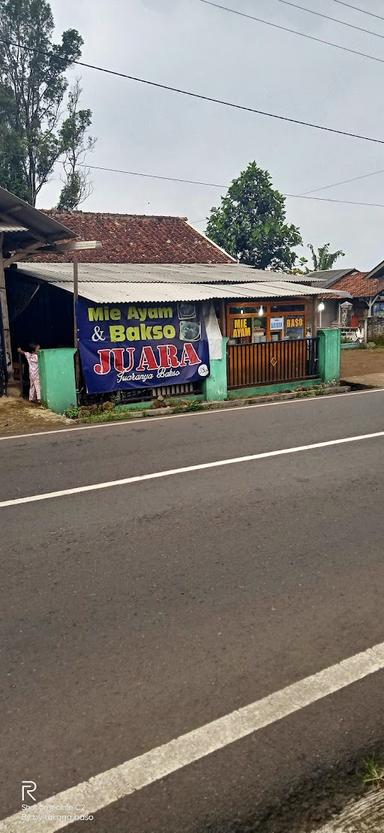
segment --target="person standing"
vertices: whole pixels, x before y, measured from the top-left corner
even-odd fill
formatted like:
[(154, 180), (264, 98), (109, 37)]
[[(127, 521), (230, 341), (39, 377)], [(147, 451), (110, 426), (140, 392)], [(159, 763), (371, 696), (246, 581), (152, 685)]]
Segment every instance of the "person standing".
[(40, 402), (41, 397), (40, 378), (39, 373), (38, 354), (41, 347), (37, 344), (30, 344), (30, 351), (24, 351), (19, 347), (17, 349), (19, 354), (21, 354), (25, 356), (27, 360), (29, 368), (29, 380), (30, 384), (29, 391), (29, 401), (33, 401)]

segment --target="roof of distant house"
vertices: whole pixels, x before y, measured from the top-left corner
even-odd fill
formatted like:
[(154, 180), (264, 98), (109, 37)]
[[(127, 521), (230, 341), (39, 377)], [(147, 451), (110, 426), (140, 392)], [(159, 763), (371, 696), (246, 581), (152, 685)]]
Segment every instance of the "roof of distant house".
[(334, 285), (336, 281), (345, 276), (351, 274), (360, 274), (356, 268), (352, 266), (352, 268), (321, 270), (312, 272), (307, 274), (305, 278), (311, 281), (315, 279), (321, 282), (321, 286), (326, 288)]
[[(44, 212), (51, 218), (59, 221), (64, 224), (81, 240), (99, 240), (102, 244), (102, 248), (79, 252), (78, 257), (79, 262), (96, 263), (173, 263), (228, 264), (236, 262), (229, 254), (187, 222), (186, 218), (174, 216), (159, 216), (80, 212), (60, 212), (54, 209)], [(54, 254), (35, 259), (53, 262), (69, 262), (73, 258), (70, 253), (60, 255)]]
[(352, 274), (344, 276), (332, 284), (332, 289), (349, 293), (353, 298), (366, 297), (373, 297), (379, 293), (383, 288), (384, 291), (384, 280), (374, 279), (367, 278), (368, 272), (356, 272)]
[(368, 278), (371, 279), (382, 278), (384, 275), (384, 260), (377, 265), (369, 272), (368, 273)]

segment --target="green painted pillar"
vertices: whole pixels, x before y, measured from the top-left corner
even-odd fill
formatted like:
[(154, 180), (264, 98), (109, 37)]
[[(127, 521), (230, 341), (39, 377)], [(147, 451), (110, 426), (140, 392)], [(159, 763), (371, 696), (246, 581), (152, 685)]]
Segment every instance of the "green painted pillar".
[(341, 348), (341, 337), (339, 328), (324, 328), (317, 331), (319, 341), (318, 348), (318, 361), (319, 375), (324, 383), (338, 382), (340, 378)]
[(228, 395), (227, 380), (227, 338), (222, 338), (222, 359), (210, 359), (210, 374), (204, 381), (204, 385), (203, 390), (206, 401), (217, 401), (226, 400)]
[(68, 408), (76, 406), (77, 400), (75, 376), (74, 357), (76, 352), (75, 348), (58, 348), (56, 349), (42, 349), (39, 353), (39, 365), (42, 401), (53, 411), (57, 413), (63, 413)]

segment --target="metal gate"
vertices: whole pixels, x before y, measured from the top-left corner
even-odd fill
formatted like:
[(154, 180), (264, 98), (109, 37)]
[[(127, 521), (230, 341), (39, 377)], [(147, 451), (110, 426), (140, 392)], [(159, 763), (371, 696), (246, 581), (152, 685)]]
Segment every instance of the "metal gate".
[(228, 388), (234, 388), (271, 384), (315, 378), (317, 374), (318, 341), (315, 337), (297, 340), (235, 345), (229, 345), (227, 357), (228, 365)]

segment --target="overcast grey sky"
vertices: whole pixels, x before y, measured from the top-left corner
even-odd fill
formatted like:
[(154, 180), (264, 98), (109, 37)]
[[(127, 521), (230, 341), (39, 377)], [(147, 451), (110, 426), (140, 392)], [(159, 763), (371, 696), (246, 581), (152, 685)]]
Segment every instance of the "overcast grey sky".
[[(383, 103), (384, 65), (353, 55), (212, 8), (194, 0), (50, 0), (58, 32), (75, 26), (84, 37), (83, 60), (258, 108), (375, 137), (383, 137)], [(92, 108), (96, 148), (89, 160), (92, 164), (228, 184), (252, 159), (270, 171), (276, 188), (294, 194), (384, 167), (384, 146), (334, 135), (195, 100), (89, 70), (76, 68), (71, 77), (82, 76), (83, 104)], [(287, 218), (300, 227), (304, 241), (319, 245), (328, 241), (348, 254), (339, 264), (368, 269), (384, 258), (384, 209), (332, 204), (287, 199)], [(93, 171), (94, 190), (82, 210), (185, 215), (202, 230), (211, 205), (217, 205), (224, 190)], [(276, 0), (223, 0), (224, 5), (384, 58), (384, 40), (354, 31), (282, 4)], [(319, 196), (384, 203), (384, 173), (375, 177), (324, 191)], [(349, 9), (329, 0), (296, 0), (307, 7), (384, 34), (384, 22)], [(60, 188), (59, 171), (41, 193), (40, 207), (54, 205)], [(384, 16), (383, 0), (360, 0), (356, 5)]]

